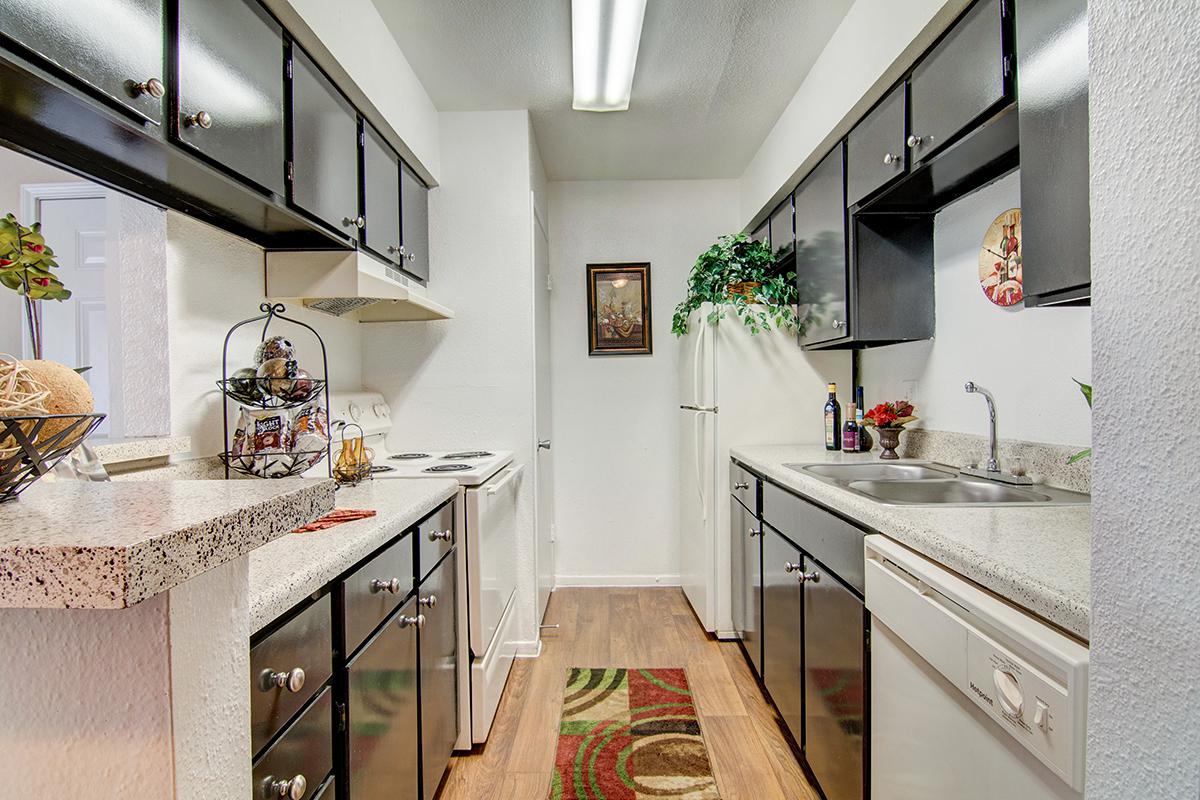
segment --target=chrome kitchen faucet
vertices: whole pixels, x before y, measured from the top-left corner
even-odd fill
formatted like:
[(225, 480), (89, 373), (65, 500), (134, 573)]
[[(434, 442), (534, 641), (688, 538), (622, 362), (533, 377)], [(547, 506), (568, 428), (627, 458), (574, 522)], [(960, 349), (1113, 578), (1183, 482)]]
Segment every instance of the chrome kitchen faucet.
[(1028, 476), (1005, 473), (1001, 469), (998, 454), (998, 445), (995, 401), (993, 395), (986, 389), (972, 382), (968, 381), (965, 385), (965, 391), (969, 394), (973, 393), (982, 395), (986, 401), (989, 415), (989, 456), (985, 470), (977, 467), (965, 467), (960, 470), (961, 474), (1010, 484), (1027, 485), (1034, 483)]

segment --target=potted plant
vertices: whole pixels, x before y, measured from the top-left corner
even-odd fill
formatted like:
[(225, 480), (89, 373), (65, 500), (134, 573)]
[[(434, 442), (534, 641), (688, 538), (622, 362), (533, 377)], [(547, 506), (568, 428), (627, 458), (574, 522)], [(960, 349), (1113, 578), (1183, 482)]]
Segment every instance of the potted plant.
[(905, 425), (917, 419), (913, 405), (906, 400), (878, 404), (864, 415), (864, 423), (876, 429), (882, 452), (879, 458), (887, 460), (895, 460), (899, 459), (896, 449), (899, 445), (899, 439)]
[(0, 222), (0, 284), (23, 295), (33, 358), (42, 359), (41, 313), (37, 301), (49, 299), (63, 301), (72, 294), (50, 270), (58, 267), (53, 254), (40, 232), (40, 223), (35, 223), (30, 227), (22, 226), (10, 212)]
[(698, 257), (689, 276), (686, 296), (676, 307), (672, 322), (672, 333), (681, 337), (688, 332), (689, 316), (707, 302), (714, 306), (707, 319), (709, 324), (714, 324), (724, 317), (726, 309), (732, 309), (754, 335), (773, 327), (802, 333), (806, 322), (797, 311), (798, 295), (795, 272), (780, 268), (767, 243), (750, 240), (744, 233), (725, 235)]

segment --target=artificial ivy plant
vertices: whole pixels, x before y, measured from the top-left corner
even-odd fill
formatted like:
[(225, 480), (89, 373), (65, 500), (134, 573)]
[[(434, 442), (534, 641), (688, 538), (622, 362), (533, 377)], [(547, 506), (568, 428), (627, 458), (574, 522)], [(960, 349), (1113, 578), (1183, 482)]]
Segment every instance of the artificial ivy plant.
[[(679, 337), (688, 332), (690, 314), (706, 303), (712, 303), (712, 308), (707, 317), (709, 324), (716, 324), (730, 308), (754, 334), (777, 327), (784, 330), (801, 331), (805, 323), (797, 312), (798, 295), (795, 272), (780, 268), (767, 243), (751, 240), (743, 233), (724, 235), (697, 259), (689, 275), (687, 293), (683, 301), (676, 307), (672, 322), (672, 332)], [(745, 287), (743, 291), (730, 291), (739, 284)]]

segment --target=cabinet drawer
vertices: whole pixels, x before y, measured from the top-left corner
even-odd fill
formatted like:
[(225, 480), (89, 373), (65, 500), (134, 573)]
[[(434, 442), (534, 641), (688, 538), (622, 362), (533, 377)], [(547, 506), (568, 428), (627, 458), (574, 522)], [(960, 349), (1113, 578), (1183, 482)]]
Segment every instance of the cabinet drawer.
[(418, 536), (418, 564), (420, 577), (424, 579), (440, 560), (454, 545), (456, 537), (454, 513), (454, 501), (450, 500), (419, 525)]
[(847, 136), (847, 204), (852, 205), (904, 174), (906, 161), (905, 124), (905, 91), (906, 85), (902, 83), (894, 89)]
[(352, 654), (382, 620), (403, 602), (412, 593), (414, 581), (414, 540), (411, 532), (406, 532), (402, 537), (346, 579), (344, 583), (346, 654)]
[(327, 681), (332, 670), (331, 603), (329, 594), (312, 604), (278, 630), (251, 648), (250, 656), (252, 752), (256, 754), (270, 739)]
[[(287, 729), (283, 735), (253, 766), (253, 796), (255, 800), (284, 797), (286, 781), (303, 782), (308, 787), (319, 786), (332, 770), (332, 689), (326, 688), (311, 707)], [(309, 789), (302, 796), (309, 797)]]
[(758, 515), (758, 478), (736, 462), (731, 461), (730, 466), (729, 486), (731, 495), (735, 498), (754, 515)]
[(798, 497), (767, 481), (763, 486), (763, 518), (809, 555), (816, 559), (861, 595), (864, 590), (864, 531), (848, 522)]

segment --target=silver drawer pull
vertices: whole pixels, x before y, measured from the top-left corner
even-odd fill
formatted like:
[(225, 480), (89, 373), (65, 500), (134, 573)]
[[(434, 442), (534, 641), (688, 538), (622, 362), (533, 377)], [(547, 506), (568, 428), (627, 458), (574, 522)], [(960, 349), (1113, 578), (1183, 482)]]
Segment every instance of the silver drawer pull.
[(401, 582), (399, 578), (394, 578), (389, 580), (372, 579), (370, 582), (370, 590), (372, 593), (387, 592), (394, 594), (400, 593), (401, 587)]
[(152, 78), (140, 83), (134, 83), (131, 88), (136, 97), (144, 94), (156, 99), (161, 99), (165, 93), (165, 87), (162, 81), (157, 78)]
[(748, 482), (737, 482), (733, 485), (735, 490), (748, 490), (750, 487)]
[(425, 625), (425, 617), (423, 614), (419, 614), (414, 617), (412, 617), (401, 615), (398, 620), (399, 627), (404, 628), (415, 626), (419, 629), (423, 629)]
[(307, 781), (303, 774), (299, 774), (289, 780), (277, 780), (273, 776), (269, 776), (263, 780), (264, 798), (285, 798), (289, 800), (302, 800), (307, 791)]
[(753, 538), (753, 537), (757, 537), (762, 535), (762, 531), (757, 529), (752, 528), (748, 530), (748, 535)]
[(438, 602), (438, 599), (436, 595), (428, 595), (430, 596), (419, 599), (419, 604), (427, 608), (431, 609), (435, 608)]
[(786, 573), (791, 573), (799, 571), (802, 569), (802, 565), (790, 562), (785, 562), (784, 568)]
[(303, 688), (306, 676), (302, 668), (298, 667), (286, 672), (275, 672), (271, 670), (264, 670), (260, 675), (260, 691), (267, 692), (277, 688), (283, 688), (293, 693), (297, 693)]
[(798, 577), (801, 583), (809, 582), (814, 583), (819, 583), (821, 576), (819, 572), (814, 571), (809, 573), (803, 573)]
[(206, 111), (202, 110), (185, 117), (184, 122), (185, 127), (196, 127), (207, 130), (211, 128), (213, 124), (213, 117)]
[(431, 542), (435, 542), (440, 540), (448, 542), (452, 541), (453, 535), (453, 531), (450, 529), (442, 531), (433, 531), (429, 532), (428, 537)]
[(893, 154), (889, 152), (884, 155), (883, 160), (883, 164), (890, 165), (897, 163), (902, 163), (902, 156)]

